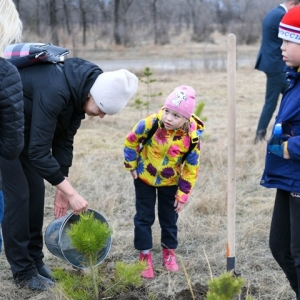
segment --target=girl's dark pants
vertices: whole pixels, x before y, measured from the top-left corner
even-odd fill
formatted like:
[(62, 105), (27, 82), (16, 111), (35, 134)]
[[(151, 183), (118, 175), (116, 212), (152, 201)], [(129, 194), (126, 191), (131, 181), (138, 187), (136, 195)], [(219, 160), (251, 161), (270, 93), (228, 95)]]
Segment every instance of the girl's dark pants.
[(269, 245), (272, 253), (275, 259), (284, 272), (297, 296), (297, 300), (300, 300), (300, 295), (299, 291), (300, 283), (300, 193), (292, 193), (278, 189), (276, 195), (271, 225)]
[(5, 206), (4, 216), (2, 226), (5, 253), (13, 274), (14, 279), (18, 282), (28, 279), (37, 274), (37, 268), (44, 266), (43, 259), (44, 256), (42, 251), (43, 245), (43, 237), (42, 232), (44, 212), (44, 204), (45, 188), (43, 179), (38, 174), (29, 161), (26, 155), (21, 154), (20, 157), (14, 160), (7, 160), (0, 158)]
[(138, 178), (134, 181), (136, 197), (136, 214), (134, 217), (134, 223), (135, 227), (134, 234), (134, 245), (137, 250), (145, 250), (152, 249), (152, 232), (151, 227), (155, 220), (155, 214), (156, 194), (157, 192), (158, 208), (158, 217), (161, 229), (161, 243), (162, 247), (170, 249), (176, 249), (178, 244), (177, 237), (177, 225), (178, 215), (175, 211), (174, 205), (176, 192), (177, 192), (178, 186), (153, 187), (148, 185)]

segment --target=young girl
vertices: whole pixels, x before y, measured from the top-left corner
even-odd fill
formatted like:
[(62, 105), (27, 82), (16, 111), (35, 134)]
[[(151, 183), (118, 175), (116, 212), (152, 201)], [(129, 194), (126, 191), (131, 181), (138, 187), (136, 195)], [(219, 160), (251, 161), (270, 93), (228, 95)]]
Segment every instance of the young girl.
[[(158, 201), (158, 214), (161, 231), (161, 241), (163, 260), (163, 264), (166, 270), (175, 272), (179, 269), (175, 257), (175, 250), (178, 244), (177, 237), (177, 224), (178, 214), (187, 202), (190, 194), (197, 178), (200, 160), (200, 136), (204, 128), (203, 122), (192, 114), (195, 107), (195, 92), (192, 87), (183, 85), (176, 88), (167, 98), (164, 106), (157, 114), (153, 114), (138, 122), (126, 138), (124, 151), (125, 161), (125, 168), (130, 171), (134, 181), (136, 197), (136, 214), (134, 218), (135, 231), (134, 242), (135, 249), (140, 250), (140, 261), (145, 261), (148, 268), (141, 273), (143, 278), (154, 278), (154, 273), (151, 254), (152, 244), (151, 227), (155, 220), (155, 212), (156, 192)], [(159, 125), (156, 131), (142, 147), (140, 146), (145, 140), (157, 120)], [(196, 145), (190, 152), (192, 142)], [(188, 154), (183, 162), (183, 157)]]

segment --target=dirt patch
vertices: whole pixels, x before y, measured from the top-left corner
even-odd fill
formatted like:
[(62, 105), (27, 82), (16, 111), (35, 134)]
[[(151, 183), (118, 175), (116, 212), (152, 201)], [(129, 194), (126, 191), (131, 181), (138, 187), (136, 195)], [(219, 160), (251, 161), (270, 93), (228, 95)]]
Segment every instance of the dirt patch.
[[(206, 300), (206, 295), (208, 291), (208, 286), (202, 285), (200, 283), (196, 283), (189, 289), (185, 289), (171, 296), (166, 296), (161, 293), (157, 295), (155, 299), (164, 300), (193, 300), (191, 299), (200, 300)], [(113, 300), (147, 300), (151, 299), (149, 295), (149, 291), (144, 287), (131, 291), (110, 299)], [(240, 295), (239, 296), (239, 300), (245, 300), (250, 293), (254, 299), (258, 299), (259, 295), (258, 293), (258, 289), (254, 287), (243, 287)]]
[[(205, 296), (207, 292), (208, 288), (199, 284), (195, 284), (192, 288), (193, 291), (187, 290), (183, 290), (180, 292), (174, 295), (170, 296), (165, 296), (165, 295), (161, 293), (157, 295), (155, 299), (164, 300), (188, 300), (195, 299), (200, 300), (205, 299)], [(131, 291), (125, 294), (120, 295), (116, 297), (112, 298), (112, 300), (147, 300), (151, 299), (150, 297), (149, 290), (148, 292), (145, 288), (141, 288), (133, 291)]]

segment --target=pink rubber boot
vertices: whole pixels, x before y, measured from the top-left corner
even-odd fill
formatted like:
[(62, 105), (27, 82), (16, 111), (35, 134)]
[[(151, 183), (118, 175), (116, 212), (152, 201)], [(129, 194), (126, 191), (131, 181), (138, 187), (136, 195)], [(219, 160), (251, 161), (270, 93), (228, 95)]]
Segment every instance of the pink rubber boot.
[(176, 262), (175, 254), (175, 250), (173, 249), (167, 249), (163, 248), (162, 252), (163, 256), (163, 265), (167, 271), (173, 272), (177, 272), (179, 269), (179, 268)]
[(154, 277), (154, 272), (153, 267), (152, 256), (151, 252), (147, 253), (148, 254), (143, 254), (141, 251), (140, 254), (139, 260), (142, 262), (142, 261), (146, 263), (147, 267), (148, 268), (143, 271), (142, 270), (141, 276), (144, 278), (153, 279)]

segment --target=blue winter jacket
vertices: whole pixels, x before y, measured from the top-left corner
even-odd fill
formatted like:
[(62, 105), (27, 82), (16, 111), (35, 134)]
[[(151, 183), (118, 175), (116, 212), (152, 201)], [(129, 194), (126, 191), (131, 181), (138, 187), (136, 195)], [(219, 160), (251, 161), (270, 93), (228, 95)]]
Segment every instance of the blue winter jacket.
[(300, 68), (293, 68), (287, 67), (286, 69), (287, 79), (289, 86), (282, 99), (278, 113), (274, 124), (282, 123), (283, 133), (291, 136), (288, 140), (288, 151), (291, 159), (285, 159), (277, 156), (267, 151), (265, 162), (265, 167), (260, 184), (265, 187), (270, 188), (277, 188), (291, 192), (300, 192)]

